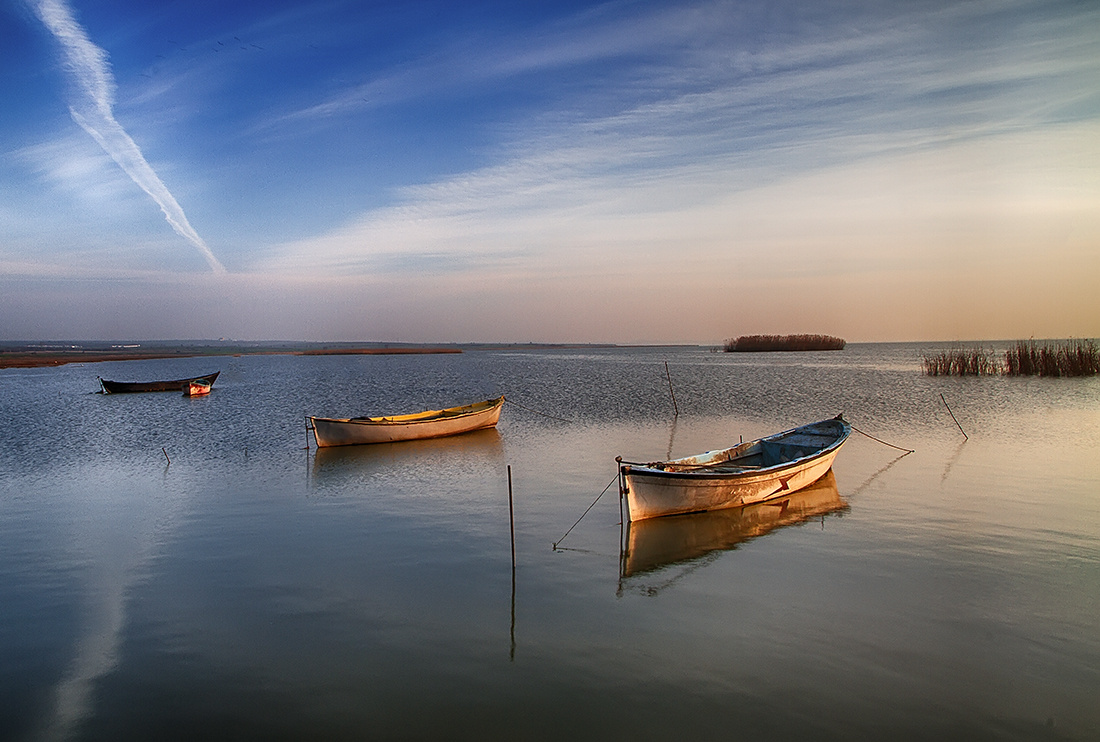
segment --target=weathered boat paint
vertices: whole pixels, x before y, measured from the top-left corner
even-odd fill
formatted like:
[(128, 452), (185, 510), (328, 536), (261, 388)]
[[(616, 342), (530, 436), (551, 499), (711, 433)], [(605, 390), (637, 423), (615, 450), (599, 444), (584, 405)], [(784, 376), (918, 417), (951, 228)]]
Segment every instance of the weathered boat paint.
[(183, 386), (183, 394), (190, 397), (210, 395), (213, 384), (205, 380), (192, 380)]

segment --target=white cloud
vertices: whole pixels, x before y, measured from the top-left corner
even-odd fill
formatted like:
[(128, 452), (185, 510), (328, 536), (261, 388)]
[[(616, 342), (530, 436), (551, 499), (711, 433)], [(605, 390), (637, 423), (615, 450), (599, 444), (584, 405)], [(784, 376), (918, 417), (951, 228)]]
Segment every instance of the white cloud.
[(158, 204), (172, 228), (198, 250), (216, 273), (225, 273), (224, 267), (191, 225), (179, 204), (146, 160), (138, 146), (115, 118), (113, 111), (115, 87), (106, 52), (91, 42), (84, 30), (75, 19), (69, 7), (60, 0), (40, 0), (33, 6), (43, 22), (60, 43), (68, 69), (79, 91), (70, 110), (73, 119), (89, 134), (132, 180)]

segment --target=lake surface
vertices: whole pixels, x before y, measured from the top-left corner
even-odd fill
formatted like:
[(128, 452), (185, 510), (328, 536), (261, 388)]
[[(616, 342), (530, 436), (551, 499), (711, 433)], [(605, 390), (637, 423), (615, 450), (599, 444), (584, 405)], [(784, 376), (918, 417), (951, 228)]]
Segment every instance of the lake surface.
[[(724, 354), (697, 347), (473, 351), (453, 356), (252, 356), (125, 362), (0, 371), (0, 688), (0, 740), (261, 739), (1100, 739), (1100, 379), (925, 378), (919, 360), (937, 346), (873, 344), (828, 353)], [(841, 413), (857, 428), (826, 479), (778, 517), (772, 507), (650, 529), (621, 525), (614, 459), (654, 460), (717, 448)], [(498, 429), (438, 441), (316, 450), (304, 417), (396, 413), (471, 402), (502, 394), (509, 397)], [(118, 380), (177, 378), (222, 372), (210, 396), (95, 394), (98, 376)], [(509, 468), (514, 506), (515, 570), (509, 525)]]

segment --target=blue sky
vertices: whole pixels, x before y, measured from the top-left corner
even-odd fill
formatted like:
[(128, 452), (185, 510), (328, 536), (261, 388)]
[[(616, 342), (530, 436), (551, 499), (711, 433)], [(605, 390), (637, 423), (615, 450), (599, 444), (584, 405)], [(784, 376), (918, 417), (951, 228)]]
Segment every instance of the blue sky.
[(1100, 4), (1093, 2), (531, 2), (132, 2), (128, 0), (1, 0), (0, 35), (0, 339), (214, 338), (432, 342), (518, 341), (719, 344), (725, 337), (759, 333), (828, 333), (853, 341), (1009, 339), (1100, 336)]

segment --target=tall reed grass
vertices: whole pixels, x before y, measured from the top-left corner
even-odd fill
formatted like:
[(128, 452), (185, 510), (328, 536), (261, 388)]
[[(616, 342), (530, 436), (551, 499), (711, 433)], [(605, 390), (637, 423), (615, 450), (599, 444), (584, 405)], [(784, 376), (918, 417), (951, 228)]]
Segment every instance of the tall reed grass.
[(1074, 377), (1095, 375), (1100, 372), (1100, 350), (1094, 340), (1074, 340), (1058, 346), (1044, 345), (1040, 347), (1033, 341), (1020, 341), (1005, 354), (1005, 373), (1014, 376), (1034, 375), (1050, 377)]
[(1034, 341), (1020, 341), (1004, 353), (1003, 363), (995, 354), (980, 347), (971, 349), (954, 349), (936, 354), (922, 356), (922, 367), (925, 374), (930, 376), (951, 375), (957, 376), (1003, 374), (1015, 376), (1074, 377), (1095, 375), (1100, 372), (1100, 350), (1094, 340), (1073, 340), (1066, 343), (1037, 345)]
[(922, 357), (922, 366), (926, 375), (934, 376), (947, 375), (961, 376), (976, 375), (990, 375), (1000, 373), (1001, 368), (994, 352), (979, 347), (972, 349), (953, 349), (930, 356), (926, 355)]

